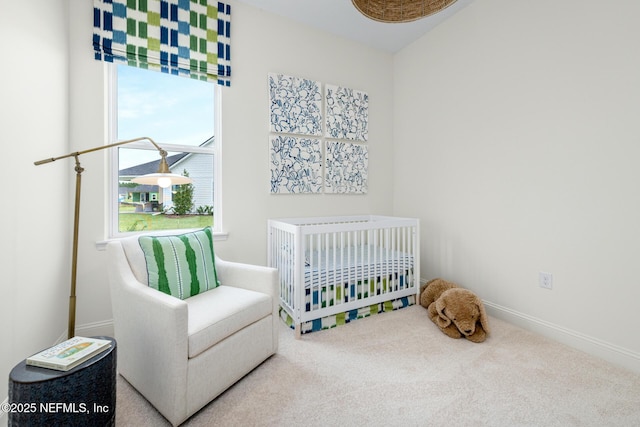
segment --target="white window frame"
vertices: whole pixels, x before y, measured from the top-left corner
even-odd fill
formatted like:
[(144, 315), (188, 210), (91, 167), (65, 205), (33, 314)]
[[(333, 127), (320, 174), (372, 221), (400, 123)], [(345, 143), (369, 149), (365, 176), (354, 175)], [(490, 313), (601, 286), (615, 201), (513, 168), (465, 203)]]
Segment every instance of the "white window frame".
[[(222, 187), (221, 183), (222, 169), (221, 155), (222, 151), (222, 133), (221, 118), (222, 92), (221, 88), (216, 87), (214, 91), (214, 141), (213, 148), (161, 143), (162, 141), (154, 139), (165, 151), (213, 154), (214, 182), (213, 187), (214, 191), (213, 200), (213, 227), (214, 237), (218, 240), (226, 238), (226, 234), (223, 230), (223, 218), (221, 205), (222, 197)], [(119, 184), (118, 147), (110, 149), (108, 173), (109, 200), (107, 205), (109, 210), (109, 238), (115, 238), (144, 233), (142, 232), (119, 232), (119, 205), (118, 198)], [(107, 95), (108, 102), (107, 133), (108, 143), (116, 142), (118, 109), (117, 100), (117, 65), (107, 63)], [(131, 148), (158, 151), (150, 142), (141, 141), (124, 145), (122, 148)], [(177, 233), (187, 229), (176, 229)], [(142, 137), (151, 135), (139, 135)]]

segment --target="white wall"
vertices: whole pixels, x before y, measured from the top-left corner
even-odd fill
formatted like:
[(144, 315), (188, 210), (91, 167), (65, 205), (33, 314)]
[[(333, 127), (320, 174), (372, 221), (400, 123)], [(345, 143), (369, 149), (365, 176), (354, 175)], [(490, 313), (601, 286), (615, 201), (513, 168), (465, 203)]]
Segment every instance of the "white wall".
[(7, 397), (7, 382), (10, 370), (26, 356), (54, 343), (61, 333), (66, 331), (69, 288), (69, 238), (70, 230), (69, 181), (73, 166), (56, 163), (35, 167), (33, 161), (64, 154), (68, 151), (68, 95), (67, 0), (34, 0), (29, 1), (1, 1), (0, 6), (0, 48), (3, 58), (0, 68), (0, 139), (3, 149), (3, 159), (0, 176), (4, 184), (0, 230), (3, 239), (0, 269), (2, 276), (0, 283), (0, 319), (2, 327), (2, 343), (0, 347), (0, 376), (3, 386), (0, 390), (0, 403)]
[[(266, 218), (281, 216), (369, 213), (390, 214), (393, 178), (390, 160), (392, 156), (392, 56), (319, 32), (233, 1), (233, 86), (223, 91), (223, 180), (224, 226), (230, 237), (216, 246), (217, 253), (229, 259), (262, 264), (266, 262)], [(16, 67), (0, 67), (3, 98), (0, 130), (5, 147), (11, 145), (11, 156), (0, 171), (9, 183), (2, 225), (8, 251), (1, 259), (3, 275), (0, 311), (6, 329), (0, 362), (0, 376), (7, 377), (11, 368), (24, 357), (53, 343), (66, 335), (74, 177), (72, 158), (35, 168), (33, 161), (101, 145), (106, 139), (106, 116), (105, 67), (92, 58), (92, 3), (82, 0), (39, 1), (3, 3), (0, 11), (1, 51), (14, 54)], [(273, 196), (269, 194), (267, 73), (279, 72), (368, 91), (371, 101), (369, 194), (358, 196)], [(96, 250), (95, 243), (107, 238), (107, 157), (100, 152), (81, 156), (83, 166), (77, 289), (77, 333), (83, 335), (110, 334), (111, 327), (110, 299), (105, 269), (105, 252)], [(20, 50), (3, 44), (20, 38)], [(30, 16), (28, 26), (14, 16)], [(0, 401), (6, 397), (6, 390), (0, 393)]]
[[(85, 170), (82, 174), (82, 190), (78, 250), (77, 297), (77, 310), (76, 333), (83, 336), (112, 335), (112, 319), (110, 298), (105, 267), (107, 254), (103, 251), (97, 251), (95, 244), (107, 237), (109, 216), (107, 217), (109, 189), (107, 175), (108, 157), (107, 150), (81, 155), (80, 162)], [(107, 88), (107, 71), (104, 64), (94, 59), (91, 40), (93, 32), (92, 21), (93, 3), (85, 0), (69, 0), (70, 37), (69, 44), (70, 51), (69, 126), (71, 151), (87, 149), (108, 143), (107, 128), (108, 95)]]
[[(217, 243), (216, 252), (227, 259), (260, 264), (266, 263), (266, 222), (269, 217), (369, 213), (390, 214), (392, 193), (392, 56), (319, 32), (248, 6), (232, 1), (233, 87), (223, 89), (223, 181), (224, 227), (229, 239)], [(26, 51), (19, 54), (20, 62), (32, 65), (29, 69), (14, 68), (2, 81), (12, 92), (13, 105), (3, 105), (11, 127), (0, 130), (8, 141), (16, 141), (15, 163), (9, 162), (2, 172), (21, 177), (19, 185), (11, 186), (11, 223), (3, 222), (16, 249), (9, 263), (8, 301), (2, 298), (3, 316), (15, 326), (26, 322), (25, 327), (17, 329), (10, 352), (3, 347), (2, 374), (29, 353), (51, 344), (66, 333), (68, 283), (73, 194), (73, 160), (69, 159), (34, 169), (32, 162), (41, 157), (49, 157), (104, 144), (106, 136), (106, 114), (105, 69), (102, 63), (94, 60), (91, 41), (92, 27), (92, 3), (84, 0), (58, 0), (54, 3), (40, 0), (10, 7), (22, 16), (32, 14), (45, 22), (34, 32), (18, 20), (8, 20), (8, 24), (42, 60), (61, 52), (45, 66), (34, 66)], [(370, 97), (369, 190), (368, 195), (269, 195), (269, 184), (267, 76), (269, 72), (279, 72), (368, 91)], [(95, 243), (107, 238), (107, 156), (103, 153), (92, 153), (79, 157), (83, 166), (77, 289), (77, 334), (82, 335), (110, 334), (112, 330), (110, 300), (105, 268), (105, 251), (97, 251)], [(45, 244), (33, 247), (27, 239), (46, 237)], [(40, 49), (53, 44), (54, 52)], [(16, 281), (30, 285), (9, 286)], [(35, 133), (24, 139), (25, 130)], [(36, 258), (39, 268), (31, 267)]]
[[(640, 3), (634, 0), (617, 0), (615, 7), (603, 8), (599, 1), (569, 0), (563, 1), (478, 0), (394, 57), (395, 214), (421, 217), (422, 223), (422, 269), (424, 278), (443, 276), (475, 291), (491, 306), (491, 312), (640, 371), (640, 336), (637, 332), (637, 307), (640, 296), (640, 192), (638, 188), (640, 181), (640, 56), (636, 55), (640, 31), (636, 18), (640, 15)], [(553, 291), (538, 287), (538, 271), (553, 273)]]
[[(392, 131), (392, 56), (315, 30), (238, 2), (230, 2), (232, 6), (232, 86), (223, 91), (223, 185), (224, 227), (229, 233), (228, 241), (220, 242), (216, 247), (221, 256), (239, 261), (266, 264), (266, 222), (268, 218), (280, 217), (372, 213), (391, 214), (393, 172), (391, 160), (393, 156)], [(269, 128), (267, 76), (269, 72), (280, 73), (317, 80), (323, 83), (336, 84), (368, 92), (370, 101), (369, 122), (369, 191), (367, 195), (269, 195)]]
[[(633, 257), (639, 253), (640, 170), (637, 166), (640, 92), (638, 55), (634, 55), (640, 30), (633, 21), (640, 7), (635, 0), (622, 1), (607, 11), (594, 1), (530, 2), (523, 0), (484, 0), (471, 5), (395, 57), (311, 29), (233, 1), (233, 87), (225, 89), (223, 121), (223, 203), (228, 240), (216, 244), (220, 256), (253, 264), (266, 262), (266, 221), (267, 217), (372, 213), (418, 216), (422, 221), (422, 270), (425, 277), (444, 276), (474, 290), (490, 304), (493, 312), (555, 334), (595, 352), (638, 369), (640, 342), (634, 329), (640, 267)], [(91, 56), (91, 3), (83, 0), (34, 0), (0, 3), (0, 52), (12, 52), (14, 67), (0, 67), (2, 142), (12, 148), (0, 171), (8, 184), (1, 224), (6, 247), (3, 253), (0, 311), (5, 330), (0, 356), (0, 375), (6, 378), (13, 364), (57, 339), (66, 332), (70, 248), (73, 160), (35, 167), (32, 161), (102, 144), (105, 133), (104, 67)], [(267, 75), (273, 71), (366, 90), (370, 95), (369, 195), (269, 195)], [(78, 333), (109, 333), (111, 316), (103, 253), (94, 244), (106, 237), (106, 156), (95, 154), (81, 157), (84, 165), (78, 286)], [(550, 292), (537, 287), (538, 270), (554, 273), (554, 289)], [(6, 43), (19, 38), (21, 49), (10, 48)], [(30, 16), (26, 26), (14, 16)]]

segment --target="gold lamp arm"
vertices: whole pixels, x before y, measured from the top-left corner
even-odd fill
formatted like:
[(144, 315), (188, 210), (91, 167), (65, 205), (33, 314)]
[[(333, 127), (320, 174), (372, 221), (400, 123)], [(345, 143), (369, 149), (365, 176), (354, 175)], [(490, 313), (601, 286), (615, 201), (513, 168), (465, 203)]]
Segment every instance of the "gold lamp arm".
[(81, 175), (84, 170), (81, 166), (78, 157), (84, 154), (105, 149), (145, 140), (153, 144), (159, 152), (161, 158), (158, 173), (148, 175), (154, 180), (163, 175), (173, 175), (174, 179), (177, 184), (190, 183), (191, 179), (187, 177), (178, 176), (171, 174), (166, 160), (167, 152), (163, 149), (152, 139), (148, 137), (141, 137), (122, 141), (89, 149), (79, 151), (56, 157), (49, 158), (34, 162), (36, 166), (71, 157), (75, 157), (75, 163), (76, 179), (73, 236), (71, 278), (69, 304), (68, 338), (72, 338), (75, 334), (76, 295), (77, 266), (80, 205), (81, 185)]
[(166, 161), (167, 152), (160, 147), (154, 140), (148, 137), (141, 137), (132, 139), (125, 140), (110, 144), (96, 147), (89, 149), (83, 150), (56, 157), (44, 159), (39, 161), (34, 162), (35, 166), (53, 162), (62, 159), (70, 157), (76, 157), (88, 153), (102, 150), (135, 142), (146, 140), (153, 144), (159, 152), (162, 157)]

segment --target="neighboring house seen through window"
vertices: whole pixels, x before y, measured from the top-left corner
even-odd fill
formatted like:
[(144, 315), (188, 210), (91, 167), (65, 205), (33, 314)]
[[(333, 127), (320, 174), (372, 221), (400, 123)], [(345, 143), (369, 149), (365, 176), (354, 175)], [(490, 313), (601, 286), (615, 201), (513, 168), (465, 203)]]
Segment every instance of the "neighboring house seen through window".
[(114, 149), (112, 160), (112, 208), (111, 233), (114, 237), (125, 233), (155, 230), (197, 228), (213, 225), (214, 231), (221, 231), (219, 193), (219, 138), (217, 117), (220, 105), (217, 84), (123, 65), (109, 65), (112, 69), (111, 82), (111, 107), (110, 118), (112, 142), (143, 137), (149, 137), (168, 153), (167, 162), (172, 173), (190, 176), (192, 184), (174, 186), (164, 189), (157, 186), (135, 184), (131, 180), (138, 176), (156, 172), (160, 161), (157, 149), (148, 141), (134, 142)]

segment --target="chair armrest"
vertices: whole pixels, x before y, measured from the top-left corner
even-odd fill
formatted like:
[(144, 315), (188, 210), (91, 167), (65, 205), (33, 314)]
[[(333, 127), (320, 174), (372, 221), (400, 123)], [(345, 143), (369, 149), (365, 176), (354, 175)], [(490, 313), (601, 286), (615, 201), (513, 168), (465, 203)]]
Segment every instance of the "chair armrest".
[(216, 271), (221, 284), (227, 286), (233, 286), (270, 295), (272, 299), (272, 315), (273, 323), (272, 328), (273, 338), (273, 353), (277, 351), (279, 343), (278, 331), (280, 299), (279, 296), (279, 273), (277, 269), (268, 267), (241, 263), (226, 261), (216, 257)]
[(232, 286), (269, 294), (277, 301), (279, 296), (278, 283), (278, 270), (274, 268), (249, 264), (226, 261), (216, 257), (216, 271), (221, 284), (228, 286)]
[(188, 307), (184, 301), (151, 288), (137, 280), (131, 270), (120, 242), (114, 241), (107, 244), (108, 270), (113, 310), (115, 337), (118, 342), (118, 365), (120, 372), (154, 404), (163, 407), (175, 405), (179, 407), (185, 403), (173, 401), (186, 398), (186, 388), (188, 349)]

